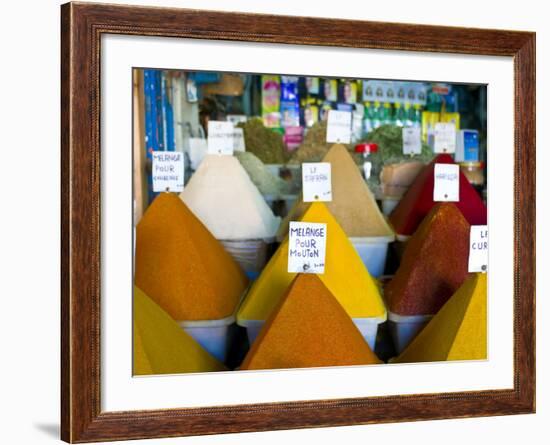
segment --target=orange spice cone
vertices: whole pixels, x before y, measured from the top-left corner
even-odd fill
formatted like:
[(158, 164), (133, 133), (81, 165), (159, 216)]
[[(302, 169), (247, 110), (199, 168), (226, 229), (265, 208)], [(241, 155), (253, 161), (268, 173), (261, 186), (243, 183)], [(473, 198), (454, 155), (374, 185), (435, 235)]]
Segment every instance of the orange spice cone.
[(347, 313), (317, 276), (313, 274), (298, 274), (266, 322), (240, 368), (241, 369), (265, 369), (340, 366), (375, 364), (381, 363), (362, 336)]
[(222, 319), (233, 314), (248, 283), (247, 279), (240, 267), (206, 228), (177, 196), (169, 193), (160, 193), (147, 210), (138, 224), (136, 230), (135, 283), (175, 320), (205, 320)]

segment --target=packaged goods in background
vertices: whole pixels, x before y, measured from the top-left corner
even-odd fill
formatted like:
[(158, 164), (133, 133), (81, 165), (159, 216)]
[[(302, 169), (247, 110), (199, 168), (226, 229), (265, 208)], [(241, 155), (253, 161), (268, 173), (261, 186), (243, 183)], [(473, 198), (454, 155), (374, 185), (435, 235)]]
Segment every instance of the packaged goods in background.
[(479, 134), (477, 130), (459, 130), (457, 133), (457, 140), (455, 156), (454, 157), (456, 162), (480, 162), (479, 143)]
[(280, 76), (272, 75), (261, 75), (262, 89), (262, 116), (264, 125), (269, 128), (277, 127), (281, 126), (280, 100), (281, 88)]
[(280, 105), (281, 121), (281, 125), (283, 128), (290, 127), (300, 127), (300, 110), (298, 92), (298, 77), (292, 76), (281, 76), (281, 100)]

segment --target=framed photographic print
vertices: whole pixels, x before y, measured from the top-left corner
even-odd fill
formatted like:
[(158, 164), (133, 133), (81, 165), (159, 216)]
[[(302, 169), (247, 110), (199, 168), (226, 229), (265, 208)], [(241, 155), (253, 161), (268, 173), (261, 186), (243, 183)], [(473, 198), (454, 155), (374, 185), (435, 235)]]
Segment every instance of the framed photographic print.
[(535, 411), (535, 34), (525, 32), (110, 5), (69, 3), (62, 6), (62, 300), (62, 440), (86, 442), (527, 413)]

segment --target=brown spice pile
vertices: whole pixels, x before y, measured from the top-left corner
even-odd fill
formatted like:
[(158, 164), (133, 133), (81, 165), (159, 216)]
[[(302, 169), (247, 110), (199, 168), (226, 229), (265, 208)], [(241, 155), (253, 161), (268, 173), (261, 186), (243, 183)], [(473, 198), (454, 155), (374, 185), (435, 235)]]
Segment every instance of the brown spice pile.
[[(325, 203), (331, 213), (337, 220), (348, 237), (367, 237), (394, 236), (393, 231), (380, 211), (375, 199), (361, 175), (345, 146), (341, 144), (334, 144), (322, 161), (331, 163), (332, 201)], [(301, 195), (281, 225), (277, 237), (282, 240), (288, 231), (288, 222), (300, 219), (308, 207), (308, 203), (303, 203)]]
[(468, 274), (469, 238), (470, 226), (458, 208), (453, 203), (440, 203), (433, 207), (431, 211), (408, 242), (399, 268), (393, 279), (385, 286), (385, 295), (391, 312), (401, 315), (435, 315), (443, 305), (447, 301), (466, 279)]
[[(329, 143), (326, 141), (327, 123), (326, 121), (321, 121), (312, 126), (307, 132), (303, 142), (294, 152), (288, 162), (290, 164), (300, 164), (303, 162), (320, 162), (326, 155), (334, 143)], [(362, 165), (363, 161), (362, 155), (352, 152), (353, 147), (349, 145), (344, 145), (357, 165)]]
[(288, 157), (283, 140), (282, 135), (271, 129), (264, 126), (261, 118), (255, 118), (247, 121), (246, 123), (237, 125), (243, 128), (246, 150), (252, 153), (266, 164), (284, 164)]

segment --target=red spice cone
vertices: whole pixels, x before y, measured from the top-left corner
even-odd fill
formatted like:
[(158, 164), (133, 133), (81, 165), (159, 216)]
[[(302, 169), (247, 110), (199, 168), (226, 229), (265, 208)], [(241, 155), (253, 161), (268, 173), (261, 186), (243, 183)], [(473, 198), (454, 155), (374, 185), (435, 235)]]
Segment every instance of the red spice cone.
[[(433, 201), (434, 178), (434, 167), (435, 163), (446, 164), (454, 163), (453, 158), (447, 154), (440, 154), (422, 170), (406, 193), (390, 215), (389, 219), (396, 233), (400, 235), (412, 235), (425, 217), (437, 203)], [(487, 210), (481, 198), (462, 172), (459, 172), (459, 201), (454, 203), (471, 225), (487, 225)]]

